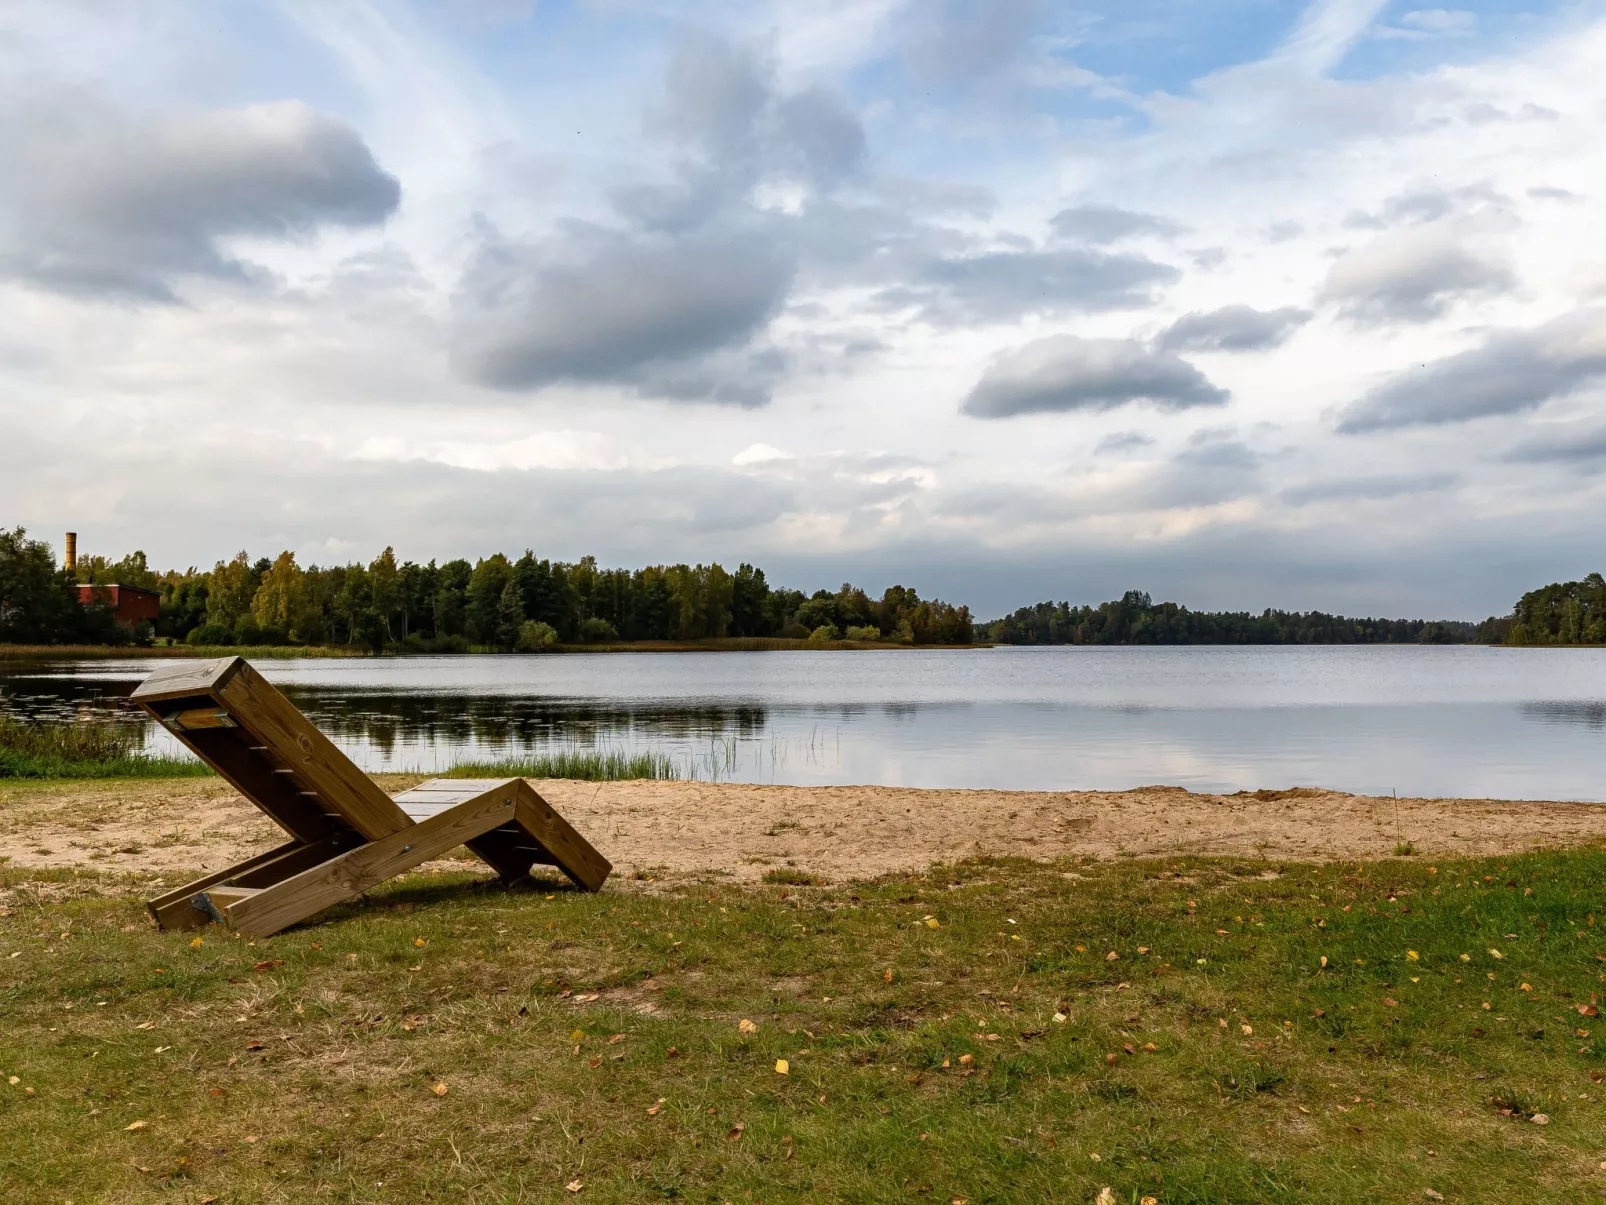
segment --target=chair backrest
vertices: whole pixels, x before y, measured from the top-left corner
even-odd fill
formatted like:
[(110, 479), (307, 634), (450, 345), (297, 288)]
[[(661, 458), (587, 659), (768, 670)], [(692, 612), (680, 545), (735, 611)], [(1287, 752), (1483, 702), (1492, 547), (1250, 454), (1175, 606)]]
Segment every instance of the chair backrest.
[(220, 775), (293, 836), (311, 843), (348, 828), (368, 840), (383, 838), (414, 824), (404, 811), (241, 657), (171, 665), (152, 674), (135, 690), (131, 698)]

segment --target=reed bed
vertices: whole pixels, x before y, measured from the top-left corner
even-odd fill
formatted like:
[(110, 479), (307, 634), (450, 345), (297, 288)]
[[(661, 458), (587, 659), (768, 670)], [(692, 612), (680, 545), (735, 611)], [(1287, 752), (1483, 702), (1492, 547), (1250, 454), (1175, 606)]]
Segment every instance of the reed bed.
[(137, 726), (99, 719), (64, 722), (36, 722), (0, 714), (0, 778), (192, 777), (210, 774), (208, 767), (193, 759), (148, 754), (141, 750), (142, 734)]

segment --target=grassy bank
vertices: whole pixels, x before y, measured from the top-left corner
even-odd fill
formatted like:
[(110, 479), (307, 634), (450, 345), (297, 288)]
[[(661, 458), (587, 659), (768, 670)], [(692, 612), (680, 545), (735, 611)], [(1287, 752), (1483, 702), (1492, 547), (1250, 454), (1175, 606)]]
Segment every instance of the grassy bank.
[(370, 655), (359, 649), (286, 645), (236, 646), (170, 645), (164, 646), (51, 645), (0, 644), (0, 663), (15, 661), (28, 662), (87, 659), (115, 660), (186, 659), (210, 659), (225, 656), (239, 655), (251, 660), (361, 657)]
[(222, 932), (155, 934), (134, 898), (156, 884), (0, 871), (0, 993), (8, 1014), (0, 1068), (0, 1174), (21, 1199), (91, 1201), (598, 1201), (1089, 1202), (1107, 1185), (1119, 1202), (1598, 1200), (1606, 1183), (1597, 993), (1606, 992), (1606, 939), (1597, 926), (1606, 854), (1588, 850), (1428, 866), (1415, 859), (1334, 867), (1186, 860), (1049, 865), (983, 861), (870, 884), (580, 894), (555, 885), (506, 892), (463, 876), (407, 878), (304, 928), (251, 944)]
[[(88, 659), (133, 659), (212, 658), (237, 655), (253, 660), (371, 657), (375, 654), (359, 648), (282, 645), (250, 646), (195, 646), (182, 644), (165, 646), (25, 645), (0, 644), (0, 663)], [(591, 644), (557, 644), (537, 655), (611, 652), (685, 652), (828, 651), (920, 649), (973, 649), (993, 647), (984, 643), (968, 645), (908, 645), (892, 642), (834, 641), (749, 637), (732, 637), (690, 641), (644, 641)], [(391, 649), (384, 656), (506, 655), (506, 651), (486, 646), (472, 646), (459, 650), (410, 651)]]
[(149, 755), (139, 751), (142, 735), (136, 726), (108, 722), (34, 723), (0, 715), (0, 779), (111, 778), (146, 778), (206, 776), (212, 771), (193, 759)]

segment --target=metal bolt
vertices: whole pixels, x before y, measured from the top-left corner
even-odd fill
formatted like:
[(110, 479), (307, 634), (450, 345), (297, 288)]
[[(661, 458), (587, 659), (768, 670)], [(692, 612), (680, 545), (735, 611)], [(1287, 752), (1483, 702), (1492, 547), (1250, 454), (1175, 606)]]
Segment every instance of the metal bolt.
[(411, 852), (414, 848), (412, 844), (407, 844), (403, 846), (402, 851), (404, 853)]

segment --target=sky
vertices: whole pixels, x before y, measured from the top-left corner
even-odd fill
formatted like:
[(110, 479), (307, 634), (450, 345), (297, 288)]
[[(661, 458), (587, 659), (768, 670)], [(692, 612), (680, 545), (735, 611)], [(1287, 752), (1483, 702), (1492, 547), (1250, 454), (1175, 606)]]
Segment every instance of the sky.
[(1602, 569), (1606, 450), (1606, 1), (1495, 0), (1442, 9), (1378, 0), (756, 0), (743, 4), (674, 0), (10, 0), (0, 18), (0, 524), (112, 557), (139, 547), (164, 568), (293, 550), (304, 564), (522, 553), (616, 565), (749, 560), (798, 589), (909, 584), (991, 616), (1047, 598), (1093, 603), (1133, 588), (1199, 608), (1284, 608), (1472, 619), (1505, 612), (1524, 589)]

